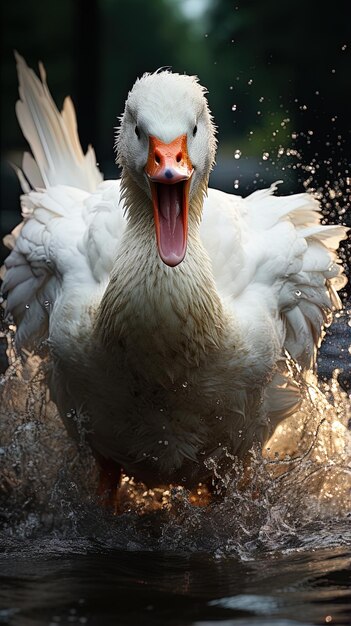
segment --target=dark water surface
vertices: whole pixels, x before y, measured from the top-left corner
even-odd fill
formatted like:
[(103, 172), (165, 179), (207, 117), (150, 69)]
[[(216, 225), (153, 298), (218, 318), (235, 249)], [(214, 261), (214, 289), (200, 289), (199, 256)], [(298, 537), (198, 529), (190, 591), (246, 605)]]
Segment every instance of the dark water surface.
[[(117, 517), (102, 511), (89, 489), (91, 470), (84, 459), (75, 464), (60, 424), (52, 413), (45, 413), (43, 422), (39, 420), (39, 392), (35, 386), (32, 397), (20, 397), (29, 386), (13, 372), (3, 383), (1, 414), (5, 426), (0, 439), (0, 491), (0, 623), (14, 626), (86, 624), (96, 626), (164, 626), (281, 626), (326, 624), (349, 626), (351, 622), (351, 566), (350, 441), (346, 438), (349, 415), (350, 320), (345, 310), (332, 327), (320, 353), (319, 374), (329, 380), (335, 368), (344, 370), (334, 375), (334, 383), (320, 395), (307, 394), (303, 419), (311, 419), (312, 442), (299, 464), (292, 463), (287, 474), (291, 478), (272, 480), (266, 474), (258, 474), (258, 498), (230, 490), (224, 501), (205, 508), (193, 507), (185, 493), (172, 493), (172, 507), (142, 512), (134, 505)], [(285, 431), (279, 445), (294, 432)]]
[(36, 624), (47, 624), (136, 625), (140, 624), (177, 626), (242, 625), (258, 626), (262, 624), (281, 626), (296, 624), (351, 624), (351, 552), (341, 548), (312, 550), (262, 555), (248, 561), (232, 557), (217, 559), (207, 554), (195, 554), (139, 552), (104, 550), (82, 554), (47, 555), (45, 547), (41, 553), (1, 559), (1, 581), (0, 602), (4, 608), (0, 614), (0, 622), (28, 626)]

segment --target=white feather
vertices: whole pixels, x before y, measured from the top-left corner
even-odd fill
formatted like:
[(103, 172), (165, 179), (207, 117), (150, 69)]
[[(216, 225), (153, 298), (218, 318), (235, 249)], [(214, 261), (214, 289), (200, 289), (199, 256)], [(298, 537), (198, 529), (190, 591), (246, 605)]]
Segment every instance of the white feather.
[[(25, 156), (21, 173), (23, 222), (6, 241), (13, 252), (7, 257), (3, 289), (7, 294), (7, 308), (17, 321), (17, 346), (36, 348), (43, 338), (49, 338), (52, 365), (51, 392), (71, 433), (77, 431), (77, 422), (66, 418), (73, 411), (89, 422), (90, 442), (95, 451), (123, 465), (125, 470), (150, 483), (185, 480), (190, 484), (206, 478), (209, 472), (201, 460), (211, 454), (219, 456), (224, 447), (242, 457), (256, 439), (263, 443), (277, 424), (297, 410), (300, 400), (299, 386), (292, 377), (287, 354), (305, 371), (314, 367), (316, 350), (334, 308), (339, 306), (337, 291), (346, 283), (336, 250), (346, 231), (343, 227), (321, 225), (318, 201), (308, 194), (275, 197), (277, 186), (257, 191), (245, 199), (211, 189), (202, 201), (215, 151), (214, 128), (203, 90), (195, 78), (164, 72), (142, 77), (129, 94), (118, 137), (118, 159), (123, 168), (122, 187), (118, 181), (101, 181), (92, 149), (84, 156), (80, 147), (73, 104), (68, 98), (60, 115), (47, 88), (43, 67), (40, 81), (17, 54), (21, 101), (17, 105), (18, 119), (35, 157)], [(187, 134), (189, 154), (195, 169), (190, 194), (188, 251), (183, 262), (173, 269), (164, 265), (157, 252), (149, 189), (144, 170), (148, 149), (147, 134), (168, 142), (181, 134)]]

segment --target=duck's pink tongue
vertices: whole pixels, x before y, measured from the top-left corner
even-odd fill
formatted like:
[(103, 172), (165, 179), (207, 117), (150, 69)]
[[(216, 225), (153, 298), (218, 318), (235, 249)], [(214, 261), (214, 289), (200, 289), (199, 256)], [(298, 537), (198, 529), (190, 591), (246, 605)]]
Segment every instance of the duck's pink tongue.
[(160, 256), (165, 263), (170, 266), (176, 266), (183, 260), (186, 249), (186, 239), (184, 231), (183, 215), (182, 211), (184, 191), (184, 182), (173, 184), (164, 184), (160, 183), (157, 185), (158, 201), (159, 233), (158, 244)]
[(158, 250), (161, 258), (164, 263), (172, 267), (178, 265), (184, 258), (186, 252), (188, 231), (188, 215), (189, 193), (191, 178), (194, 171), (187, 149), (187, 134), (175, 138), (171, 143), (165, 143), (155, 136), (149, 136), (149, 150), (147, 162), (144, 169), (145, 173), (149, 180), (151, 193)]

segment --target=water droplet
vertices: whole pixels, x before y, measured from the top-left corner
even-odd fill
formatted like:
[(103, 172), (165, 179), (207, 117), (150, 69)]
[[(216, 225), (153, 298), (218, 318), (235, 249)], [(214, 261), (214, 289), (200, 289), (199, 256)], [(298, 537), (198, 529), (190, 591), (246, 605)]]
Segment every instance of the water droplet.
[(248, 81), (248, 85), (252, 85), (253, 81), (253, 79), (249, 79)]
[(167, 446), (168, 446), (168, 442), (169, 444), (168, 440), (164, 440), (164, 445)]
[(234, 158), (236, 159), (240, 159), (242, 153), (241, 152), (239, 149), (236, 149), (234, 153)]
[(268, 160), (269, 158), (269, 153), (267, 152), (263, 152), (262, 158), (264, 159), (262, 160)]
[(182, 384), (182, 387), (185, 388), (188, 386), (188, 382), (186, 381), (185, 380)]
[(235, 105), (234, 103), (231, 108), (232, 111), (236, 111), (237, 107), (236, 103)]
[(30, 307), (29, 303), (28, 305), (27, 303), (25, 306), (26, 309), (29, 309)]
[(301, 297), (302, 293), (300, 290), (295, 290), (295, 296), (297, 297)]
[(237, 189), (239, 188), (239, 181), (240, 180), (236, 179), (234, 181), (234, 188)]
[(51, 306), (50, 305), (50, 302), (47, 300), (44, 301), (44, 306), (47, 307)]

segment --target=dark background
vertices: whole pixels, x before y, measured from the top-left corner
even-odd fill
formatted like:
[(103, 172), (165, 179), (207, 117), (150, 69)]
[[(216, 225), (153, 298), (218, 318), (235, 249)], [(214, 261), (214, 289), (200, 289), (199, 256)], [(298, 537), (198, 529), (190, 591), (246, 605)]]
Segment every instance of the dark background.
[[(0, 236), (9, 231), (19, 220), (19, 187), (9, 162), (19, 162), (26, 145), (17, 124), (14, 107), (18, 94), (13, 50), (17, 49), (34, 69), (41, 59), (47, 71), (48, 83), (56, 103), (61, 107), (65, 95), (70, 94), (76, 106), (80, 137), (84, 149), (92, 142), (105, 178), (118, 176), (113, 150), (114, 129), (122, 112), (127, 94), (137, 76), (165, 65), (177, 71), (199, 75), (201, 83), (209, 89), (209, 102), (219, 129), (219, 149), (216, 168), (210, 181), (213, 186), (244, 195), (277, 179), (284, 180), (279, 193), (294, 193), (309, 189), (319, 191), (326, 221), (350, 223), (350, 68), (350, 2), (339, 0), (329, 3), (301, 0), (286, 2), (274, 0), (122, 0), (61, 0), (55, 3), (44, 0), (14, 0), (1, 3), (1, 33), (2, 51), (1, 78), (1, 194)], [(347, 266), (348, 244), (343, 242), (342, 255)], [(5, 249), (1, 248), (0, 254), (4, 259)]]

